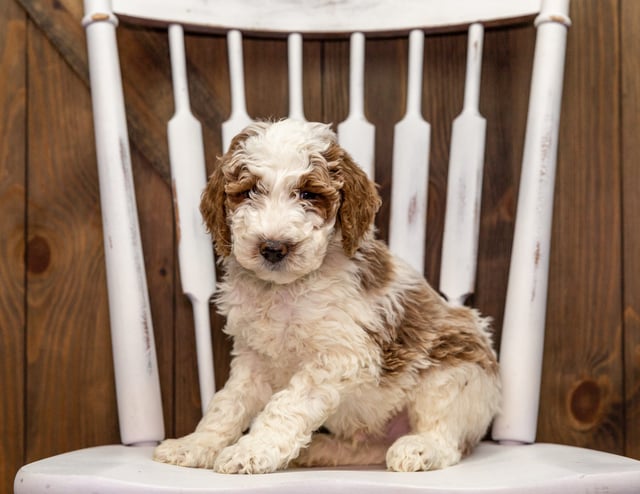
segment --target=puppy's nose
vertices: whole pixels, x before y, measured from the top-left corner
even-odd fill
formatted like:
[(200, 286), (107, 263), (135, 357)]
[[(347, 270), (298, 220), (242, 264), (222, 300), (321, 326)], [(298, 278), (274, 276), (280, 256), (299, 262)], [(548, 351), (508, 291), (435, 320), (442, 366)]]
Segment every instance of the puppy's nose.
[(271, 240), (266, 240), (260, 244), (259, 248), (261, 256), (268, 261), (275, 264), (280, 261), (285, 257), (286, 257), (289, 251), (289, 246), (285, 243), (279, 241)]

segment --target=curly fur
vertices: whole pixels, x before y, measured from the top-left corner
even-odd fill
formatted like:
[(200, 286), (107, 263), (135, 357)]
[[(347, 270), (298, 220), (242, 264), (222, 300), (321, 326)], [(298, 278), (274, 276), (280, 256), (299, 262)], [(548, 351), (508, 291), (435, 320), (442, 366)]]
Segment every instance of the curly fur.
[(429, 470), (456, 464), (481, 439), (500, 405), (500, 387), (488, 323), (475, 310), (449, 305), (417, 273), (374, 238), (373, 219), (381, 202), (375, 186), (337, 143), (328, 125), (285, 120), (255, 123), (237, 136), (215, 169), (202, 196), (201, 209), (226, 273), (217, 294), (218, 309), (227, 319), (225, 331), (234, 341), (230, 378), (224, 387), (215, 395), (194, 434), (164, 442), (154, 451), (156, 460), (228, 473), (266, 473), (294, 464), (303, 466), (380, 463), (395, 471)]

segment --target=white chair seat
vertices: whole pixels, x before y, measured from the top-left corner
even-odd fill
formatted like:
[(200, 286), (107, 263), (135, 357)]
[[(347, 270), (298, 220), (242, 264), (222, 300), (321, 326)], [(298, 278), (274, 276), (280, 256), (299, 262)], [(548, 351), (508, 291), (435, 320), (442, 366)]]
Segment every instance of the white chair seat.
[(62, 454), (24, 466), (16, 476), (15, 493), (79, 494), (96, 493), (136, 494), (153, 492), (172, 493), (242, 493), (263, 492), (283, 494), (292, 493), (362, 492), (373, 493), (475, 493), (479, 492), (522, 493), (634, 493), (640, 492), (640, 461), (607, 453), (567, 446), (541, 443), (523, 446), (508, 446), (484, 441), (473, 453), (459, 464), (443, 470), (415, 473), (396, 473), (377, 468), (338, 468), (292, 469), (266, 475), (222, 475), (208, 470), (177, 467), (151, 461), (152, 447), (101, 446)]

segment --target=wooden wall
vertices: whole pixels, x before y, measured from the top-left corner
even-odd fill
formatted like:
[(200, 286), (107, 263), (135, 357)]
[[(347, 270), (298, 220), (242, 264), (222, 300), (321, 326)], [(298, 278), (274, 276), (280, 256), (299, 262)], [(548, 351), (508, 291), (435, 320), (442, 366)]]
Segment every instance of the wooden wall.
[[(21, 464), (71, 449), (118, 441), (97, 178), (80, 1), (67, 0), (0, 0), (0, 130), (0, 492), (10, 492), (14, 473)], [(635, 0), (573, 0), (568, 48), (554, 220), (545, 356), (538, 440), (585, 446), (640, 458), (640, 215), (640, 60), (640, 3)], [(156, 336), (168, 435), (184, 434), (194, 428), (199, 412), (190, 307), (179, 290), (168, 169), (165, 124), (172, 112), (166, 37), (161, 32), (124, 26), (119, 29), (137, 194)], [(516, 201), (525, 112), (534, 32), (525, 26), (513, 32), (499, 30), (486, 33), (481, 106), (489, 127), (476, 306), (494, 318), (499, 333)], [(437, 285), (451, 119), (461, 108), (465, 37), (450, 34), (427, 39), (424, 114), (433, 125), (426, 276)], [(383, 195), (388, 196), (391, 129), (403, 112), (406, 41), (375, 41), (367, 43), (367, 115), (378, 126), (377, 173)], [(192, 96), (204, 125), (208, 166), (220, 152), (219, 124), (227, 118), (229, 107), (225, 41), (192, 35), (187, 38)], [(339, 122), (347, 113), (348, 46), (344, 41), (305, 42), (305, 76), (309, 119)], [(286, 45), (282, 40), (261, 44), (245, 41), (249, 112), (253, 115), (280, 117), (286, 115)], [(221, 319), (215, 318), (214, 339), (218, 385), (225, 381), (229, 344), (220, 331)], [(387, 206), (378, 217), (381, 236), (386, 236)], [(439, 83), (434, 74), (446, 74)]]

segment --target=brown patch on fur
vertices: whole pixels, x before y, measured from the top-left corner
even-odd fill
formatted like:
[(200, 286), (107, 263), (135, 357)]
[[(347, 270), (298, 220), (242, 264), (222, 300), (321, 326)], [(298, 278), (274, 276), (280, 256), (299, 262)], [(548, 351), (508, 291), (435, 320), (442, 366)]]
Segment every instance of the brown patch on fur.
[(382, 334), (370, 332), (372, 338), (380, 348), (383, 360), (383, 380), (392, 383), (395, 377), (408, 372), (418, 374), (434, 366), (452, 366), (462, 363), (474, 363), (492, 373), (497, 373), (498, 365), (489, 336), (481, 330), (483, 324), (479, 315), (471, 309), (464, 307), (453, 307), (443, 300), (426, 284), (407, 291), (402, 301), (402, 312), (395, 321), (387, 315), (388, 326)]
[(472, 452), (474, 448), (478, 441), (474, 441), (469, 438), (465, 438), (459, 445), (458, 447), (461, 453), (461, 457), (464, 458), (468, 456)]
[(242, 168), (234, 176), (232, 180), (227, 179), (224, 189), (226, 197), (225, 198), (225, 205), (227, 208), (227, 214), (235, 209), (247, 199), (256, 186), (258, 178), (248, 172)]
[[(220, 256), (225, 257), (231, 254), (231, 234), (227, 219), (227, 212), (229, 207), (233, 207), (240, 197), (240, 190), (232, 187), (228, 190), (232, 170), (230, 170), (234, 154), (238, 147), (242, 145), (247, 138), (256, 134), (252, 132), (246, 131), (237, 135), (232, 141), (227, 152), (223, 156), (218, 158), (216, 165), (201, 196), (200, 210), (207, 228), (213, 237), (216, 253)], [(247, 183), (240, 185), (238, 179), (239, 167), (237, 167), (235, 180), (239, 188), (244, 186), (247, 191), (252, 187)]]
[(439, 333), (439, 337), (434, 340), (434, 345), (430, 354), (431, 358), (442, 365), (455, 365), (459, 363), (475, 363), (485, 370), (497, 374), (498, 366), (490, 339), (479, 331), (480, 319), (476, 312), (464, 307), (450, 308), (451, 313), (444, 323)]
[(302, 199), (305, 204), (305, 209), (313, 211), (326, 222), (335, 216), (340, 202), (340, 192), (335, 188), (328, 171), (324, 164), (324, 160), (320, 163), (316, 164), (312, 158), (312, 171), (301, 177), (295, 188), (302, 193), (311, 193), (314, 197), (308, 200)]
[(392, 277), (393, 271), (393, 265), (391, 259), (391, 255), (386, 245), (376, 239), (375, 241), (364, 243), (359, 250), (359, 255), (353, 258), (359, 268), (360, 283), (363, 291), (370, 291), (383, 288), (388, 284)]
[(201, 196), (200, 210), (207, 228), (212, 235), (215, 246), (216, 253), (221, 256), (226, 257), (231, 253), (231, 234), (226, 219), (225, 197), (224, 186), (225, 182), (222, 170), (223, 165), (220, 159), (209, 179), (206, 187)]
[(375, 216), (381, 204), (381, 200), (377, 191), (376, 185), (368, 178), (364, 172), (340, 146), (334, 143), (322, 154), (327, 162), (336, 187), (342, 193), (342, 201), (338, 214), (338, 220), (342, 234), (343, 247), (348, 256), (353, 256), (364, 236), (372, 227)]

